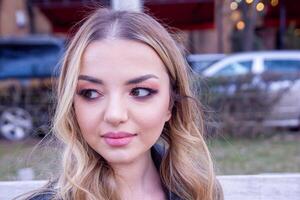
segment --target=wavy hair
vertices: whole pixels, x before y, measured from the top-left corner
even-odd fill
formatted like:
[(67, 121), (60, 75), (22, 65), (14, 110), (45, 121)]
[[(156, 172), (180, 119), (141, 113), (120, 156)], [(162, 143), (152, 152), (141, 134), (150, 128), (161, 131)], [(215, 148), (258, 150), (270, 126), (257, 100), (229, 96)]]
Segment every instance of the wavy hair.
[(167, 147), (160, 168), (161, 180), (168, 190), (176, 194), (183, 199), (206, 200), (222, 199), (222, 191), (216, 179), (210, 154), (204, 139), (203, 117), (201, 109), (190, 87), (189, 80), (188, 66), (179, 48), (173, 38), (161, 24), (147, 14), (127, 11), (113, 11), (105, 9), (98, 9), (90, 15), (79, 29), (71, 41), (64, 57), (60, 74), (57, 91), (57, 104), (53, 127), (54, 133), (65, 145), (63, 157), (63, 172), (59, 179), (57, 198), (66, 200), (71, 199), (107, 199), (116, 200), (120, 199), (117, 191), (114, 172), (104, 159), (87, 144), (81, 135), (74, 111), (73, 101), (80, 69), (82, 56), (89, 43), (109, 38), (114, 38), (138, 41), (151, 47), (157, 54), (163, 62), (169, 76), (171, 87), (171, 100), (170, 104), (172, 111), (171, 119), (166, 123), (161, 136)]

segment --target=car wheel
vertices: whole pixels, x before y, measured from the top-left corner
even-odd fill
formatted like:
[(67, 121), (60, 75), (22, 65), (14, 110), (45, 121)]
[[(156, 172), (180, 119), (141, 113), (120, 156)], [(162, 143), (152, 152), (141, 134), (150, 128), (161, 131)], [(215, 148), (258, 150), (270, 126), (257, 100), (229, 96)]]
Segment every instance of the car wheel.
[(6, 139), (13, 141), (21, 140), (26, 138), (29, 135), (33, 128), (33, 124), (31, 115), (25, 110), (21, 108), (13, 107), (15, 108), (9, 108), (4, 110), (2, 113), (0, 117), (0, 134)]

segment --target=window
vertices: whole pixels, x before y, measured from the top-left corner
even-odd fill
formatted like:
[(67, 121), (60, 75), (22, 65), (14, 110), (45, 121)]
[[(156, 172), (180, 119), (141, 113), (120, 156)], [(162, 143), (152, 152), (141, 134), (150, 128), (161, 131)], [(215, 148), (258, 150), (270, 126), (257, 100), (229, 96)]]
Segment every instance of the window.
[(252, 62), (253, 61), (240, 61), (242, 62), (237, 62), (231, 63), (225, 66), (215, 73), (216, 76), (232, 76), (243, 75), (247, 74), (251, 72)]
[(294, 72), (300, 72), (300, 58), (299, 60), (295, 59), (278, 59), (274, 60), (268, 59), (269, 60), (265, 60), (264, 63), (265, 71), (268, 72), (287, 72), (285, 73)]
[(210, 65), (216, 61), (212, 60), (202, 60), (200, 61), (194, 61), (190, 62), (190, 65), (195, 72), (199, 73), (203, 71), (205, 69)]

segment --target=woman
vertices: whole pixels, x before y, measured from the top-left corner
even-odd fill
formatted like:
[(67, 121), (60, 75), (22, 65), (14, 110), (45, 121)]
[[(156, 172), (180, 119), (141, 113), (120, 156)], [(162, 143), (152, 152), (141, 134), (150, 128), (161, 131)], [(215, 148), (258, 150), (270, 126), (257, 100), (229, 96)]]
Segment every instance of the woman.
[(64, 59), (60, 75), (58, 87), (58, 101), (53, 128), (56, 135), (65, 145), (65, 151), (63, 157), (63, 171), (53, 190), (44, 192), (30, 199), (131, 199), (188, 199), (203, 200), (222, 199), (222, 191), (216, 180), (210, 155), (203, 137), (203, 129), (201, 111), (190, 89), (188, 80), (187, 65), (178, 47), (168, 32), (156, 21), (146, 14), (122, 11), (112, 11), (100, 9), (92, 14), (80, 28), (70, 44)]

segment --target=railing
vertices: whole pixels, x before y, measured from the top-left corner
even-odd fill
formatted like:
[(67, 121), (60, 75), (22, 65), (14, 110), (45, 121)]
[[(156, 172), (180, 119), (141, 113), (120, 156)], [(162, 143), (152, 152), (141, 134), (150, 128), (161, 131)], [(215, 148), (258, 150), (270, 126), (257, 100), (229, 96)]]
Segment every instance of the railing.
[[(220, 181), (224, 191), (225, 200), (300, 200), (300, 174), (279, 174), (275, 175), (271, 174), (266, 174), (264, 175), (246, 175), (224, 176), (219, 176), (218, 178)], [(0, 200), (10, 200), (19, 195), (42, 186), (47, 181), (12, 181), (8, 182), (0, 182)]]

